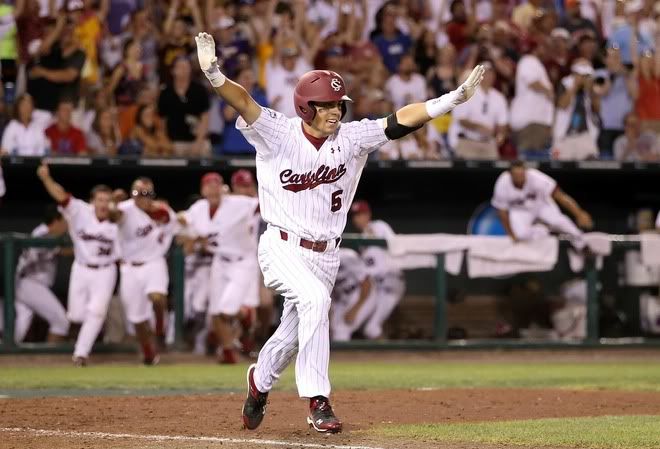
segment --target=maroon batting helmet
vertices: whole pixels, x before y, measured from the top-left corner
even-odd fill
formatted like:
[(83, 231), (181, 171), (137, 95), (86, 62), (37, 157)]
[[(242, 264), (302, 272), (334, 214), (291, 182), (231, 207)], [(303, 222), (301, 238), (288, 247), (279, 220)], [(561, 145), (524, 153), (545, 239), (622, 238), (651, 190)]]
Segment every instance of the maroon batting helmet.
[(254, 183), (254, 178), (251, 172), (245, 169), (240, 169), (233, 173), (231, 180), (231, 185), (244, 186), (252, 186)]
[[(318, 102), (351, 101), (353, 100), (347, 96), (345, 84), (343, 78), (335, 72), (326, 70), (315, 70), (306, 73), (301, 77), (296, 86), (294, 93), (294, 102), (297, 114), (305, 122), (312, 122), (316, 113), (313, 103)], [(346, 106), (342, 105), (342, 118), (346, 111)]]

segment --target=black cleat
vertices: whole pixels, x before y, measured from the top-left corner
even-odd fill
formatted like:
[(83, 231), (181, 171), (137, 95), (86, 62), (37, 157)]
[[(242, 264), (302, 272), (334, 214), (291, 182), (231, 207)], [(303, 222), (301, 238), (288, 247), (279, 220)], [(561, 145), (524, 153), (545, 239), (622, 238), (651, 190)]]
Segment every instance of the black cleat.
[(310, 414), (307, 418), (308, 424), (318, 432), (325, 433), (340, 433), (342, 430), (342, 423), (335, 415), (330, 404), (328, 399), (322, 396), (317, 396), (317, 397), (310, 399)]
[(248, 386), (246, 399), (242, 409), (242, 417), (245, 429), (255, 430), (261, 423), (266, 412), (268, 393), (261, 393), (256, 387), (253, 376), (256, 364), (252, 364), (248, 369), (247, 374), (247, 384)]

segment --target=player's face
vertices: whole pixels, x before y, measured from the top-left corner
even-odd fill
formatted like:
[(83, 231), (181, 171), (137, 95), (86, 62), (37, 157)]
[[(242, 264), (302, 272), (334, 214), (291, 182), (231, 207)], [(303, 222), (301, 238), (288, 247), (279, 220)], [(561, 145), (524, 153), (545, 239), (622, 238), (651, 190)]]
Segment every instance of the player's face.
[(513, 184), (516, 188), (520, 189), (524, 186), (526, 178), (526, 171), (524, 167), (513, 167), (511, 170), (511, 176)]
[(111, 200), (111, 193), (102, 191), (96, 193), (92, 201), (93, 206), (95, 210), (96, 217), (100, 220), (105, 220), (109, 218), (109, 207)]
[(134, 200), (137, 207), (143, 210), (150, 210), (152, 205), (155, 194), (154, 187), (152, 183), (140, 181), (136, 181), (132, 188), (131, 195)]
[(363, 232), (367, 227), (371, 219), (371, 215), (366, 212), (361, 212), (353, 215), (352, 220), (353, 224), (358, 231)]
[(248, 185), (236, 185), (236, 184), (232, 186), (232, 191), (236, 194), (238, 195), (253, 196), (255, 195), (255, 191), (254, 186)]
[(334, 133), (339, 128), (342, 111), (342, 107), (343, 101), (338, 101), (336, 102), (331, 102), (317, 103), (314, 105), (316, 109), (316, 114), (311, 124), (312, 128), (324, 136), (328, 136)]
[(215, 204), (219, 203), (222, 196), (224, 184), (218, 181), (215, 180), (204, 183), (201, 189), (201, 195), (211, 203)]

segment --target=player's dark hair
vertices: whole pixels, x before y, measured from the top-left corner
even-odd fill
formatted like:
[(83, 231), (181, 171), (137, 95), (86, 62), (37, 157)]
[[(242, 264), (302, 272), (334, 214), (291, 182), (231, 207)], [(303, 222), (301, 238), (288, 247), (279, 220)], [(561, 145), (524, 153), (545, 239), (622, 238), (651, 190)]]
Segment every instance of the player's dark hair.
[(137, 182), (147, 183), (153, 185), (154, 185), (153, 181), (151, 178), (144, 176), (139, 176), (141, 177), (137, 177), (133, 182), (133, 184)]
[(453, 0), (450, 6), (450, 13), (453, 15), (455, 13), (455, 9), (460, 6), (465, 6), (463, 0)]
[(90, 200), (94, 200), (97, 194), (100, 193), (107, 193), (112, 196), (112, 189), (108, 186), (104, 184), (100, 184), (93, 187), (90, 192)]
[(45, 208), (43, 216), (43, 220), (45, 224), (49, 225), (56, 221), (63, 219), (62, 215), (59, 211), (56, 205), (50, 204)]
[(525, 168), (525, 164), (524, 161), (520, 160), (515, 160), (511, 162), (510, 169), (519, 168)]

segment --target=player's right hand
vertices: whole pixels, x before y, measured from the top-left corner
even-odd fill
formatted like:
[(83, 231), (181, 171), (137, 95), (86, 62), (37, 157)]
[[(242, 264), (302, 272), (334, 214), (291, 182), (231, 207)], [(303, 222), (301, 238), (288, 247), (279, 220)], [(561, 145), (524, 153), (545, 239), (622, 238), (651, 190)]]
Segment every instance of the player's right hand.
[(477, 65), (472, 71), (464, 83), (459, 86), (458, 91), (457, 104), (463, 103), (470, 99), (474, 94), (477, 88), (483, 79), (485, 71), (484, 67), (481, 65)]
[(47, 178), (50, 176), (49, 169), (48, 165), (44, 162), (42, 161), (40, 165), (37, 170), (37, 176), (42, 180)]
[(217, 63), (216, 48), (213, 37), (209, 34), (201, 31), (195, 38), (197, 48), (197, 52), (200, 68), (205, 72), (210, 70), (213, 65)]

